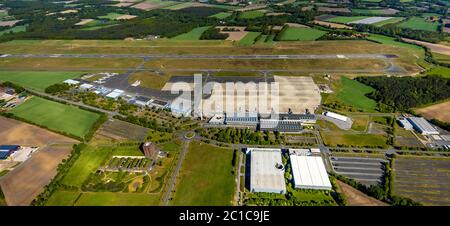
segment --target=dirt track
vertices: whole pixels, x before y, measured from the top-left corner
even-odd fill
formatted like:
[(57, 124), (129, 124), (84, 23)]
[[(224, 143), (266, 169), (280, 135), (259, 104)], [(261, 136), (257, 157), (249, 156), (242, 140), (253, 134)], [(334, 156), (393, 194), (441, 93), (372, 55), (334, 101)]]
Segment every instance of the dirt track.
[(373, 198), (366, 195), (360, 191), (342, 182), (337, 180), (337, 184), (342, 193), (346, 196), (347, 200), (349, 206), (387, 206), (387, 204)]
[(56, 174), (56, 170), (59, 163), (69, 155), (72, 149), (70, 145), (63, 146), (48, 147), (38, 151), (29, 159), (2, 178), (0, 185), (5, 196), (7, 204), (11, 206), (25, 206), (30, 204), (34, 198), (42, 192), (45, 185), (47, 185)]

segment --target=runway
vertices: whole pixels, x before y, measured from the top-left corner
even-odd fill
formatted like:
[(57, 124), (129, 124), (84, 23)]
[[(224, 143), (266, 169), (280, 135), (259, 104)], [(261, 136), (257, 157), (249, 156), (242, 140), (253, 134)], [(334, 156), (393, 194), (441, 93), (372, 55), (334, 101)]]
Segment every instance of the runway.
[(106, 59), (129, 58), (155, 59), (161, 58), (170, 59), (266, 59), (270, 60), (281, 59), (296, 59), (300, 60), (315, 59), (386, 59), (397, 58), (398, 56), (391, 54), (325, 54), (283, 55), (203, 55), (193, 55), (161, 54), (1, 54), (0, 58), (72, 58), (95, 59), (100, 59), (104, 58)]

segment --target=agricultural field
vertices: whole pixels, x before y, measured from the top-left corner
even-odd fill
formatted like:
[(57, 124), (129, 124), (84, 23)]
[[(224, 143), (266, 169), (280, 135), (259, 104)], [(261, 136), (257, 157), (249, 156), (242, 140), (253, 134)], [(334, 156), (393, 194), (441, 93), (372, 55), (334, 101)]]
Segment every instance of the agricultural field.
[(421, 17), (411, 17), (411, 18), (399, 24), (398, 26), (402, 28), (408, 28), (417, 30), (432, 31), (437, 31), (439, 24), (439, 22), (433, 22), (429, 21), (425, 18)]
[(55, 102), (38, 97), (32, 97), (31, 99), (14, 108), (11, 112), (15, 116), (21, 118), (52, 130), (57, 131), (75, 136), (82, 139), (90, 130), (99, 118), (101, 115), (75, 107)]
[(327, 32), (315, 29), (310, 28), (296, 27), (287, 27), (278, 35), (277, 40), (282, 41), (313, 41), (321, 37), (327, 33)]
[(143, 127), (123, 121), (113, 119), (107, 121), (97, 130), (96, 135), (109, 138), (113, 140), (118, 141), (132, 140), (141, 141), (145, 139), (149, 130), (148, 128)]
[(31, 158), (26, 161), (2, 178), (0, 185), (7, 201), (8, 205), (17, 205), (21, 206), (30, 204), (34, 198), (40, 194), (44, 190), (44, 186), (48, 184), (57, 173), (56, 169), (63, 159), (67, 158), (71, 152), (72, 148), (70, 145), (56, 145), (54, 146), (49, 146), (42, 149), (33, 154)]
[(425, 205), (450, 205), (450, 192), (449, 188), (450, 182), (450, 159), (446, 158), (414, 157), (410, 156), (406, 157), (400, 156), (394, 160), (394, 187), (393, 191), (395, 195), (399, 195), (404, 197), (408, 197)]
[(220, 19), (224, 19), (229, 17), (233, 14), (230, 12), (222, 12), (209, 16), (210, 17)]
[(438, 119), (438, 120), (450, 123), (450, 113), (449, 115), (450, 109), (450, 101), (446, 101), (446, 102), (436, 104), (422, 108), (416, 109), (414, 111), (424, 116), (425, 118), (430, 119)]
[(246, 11), (239, 14), (239, 18), (242, 19), (254, 19), (259, 17), (263, 17), (265, 13), (262, 11), (256, 10), (252, 10), (254, 11)]
[(183, 162), (178, 181), (175, 190), (174, 197), (171, 203), (173, 205), (231, 205), (234, 193), (235, 185), (235, 176), (233, 173), (232, 160), (233, 152), (227, 149), (215, 147), (201, 142), (193, 141), (189, 145), (185, 159)]
[(0, 82), (8, 81), (21, 86), (42, 92), (49, 86), (55, 84), (61, 83), (66, 80), (80, 77), (84, 73), (80, 72), (57, 72), (51, 71), (53, 72), (31, 71), (2, 71), (0, 74)]
[(327, 22), (340, 23), (345, 23), (343, 24), (349, 23), (360, 20), (365, 19), (370, 17), (368, 16), (336, 16), (338, 17), (333, 17), (326, 20)]
[(103, 16), (99, 16), (100, 19), (117, 20), (123, 20), (135, 18), (137, 16), (132, 15), (116, 13), (108, 13), (108, 14)]
[(372, 25), (380, 27), (385, 25), (390, 24), (398, 23), (404, 20), (406, 18), (402, 17), (393, 17), (393, 18), (378, 22), (377, 22), (373, 24)]
[(48, 144), (66, 143), (73, 144), (78, 143), (78, 141), (49, 131), (33, 125), (22, 122), (16, 120), (3, 117), (0, 117), (0, 136), (2, 139), (2, 143), (7, 144), (29, 145), (38, 146), (44, 146)]
[(203, 26), (205, 27), (201, 27), (195, 28), (192, 30), (190, 32), (179, 35), (172, 38), (174, 40), (199, 40), (201, 36), (209, 27), (210, 26)]
[(430, 70), (425, 73), (428, 75), (437, 75), (442, 76), (446, 78), (450, 78), (450, 68), (443, 67), (439, 66), (435, 67), (434, 67)]
[(239, 40), (238, 44), (244, 46), (246, 46), (254, 44), (256, 39), (262, 34), (259, 32), (248, 32), (243, 38)]

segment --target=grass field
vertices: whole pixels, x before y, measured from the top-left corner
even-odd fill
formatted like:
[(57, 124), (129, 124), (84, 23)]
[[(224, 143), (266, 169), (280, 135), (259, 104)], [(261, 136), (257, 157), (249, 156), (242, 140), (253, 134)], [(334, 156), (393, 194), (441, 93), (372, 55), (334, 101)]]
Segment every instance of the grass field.
[(243, 13), (239, 14), (239, 18), (242, 19), (253, 19), (264, 16), (265, 13), (262, 11), (256, 10), (252, 10), (254, 11), (249, 11), (241, 12)]
[(159, 205), (160, 195), (154, 195), (142, 193), (123, 193), (101, 192), (96, 192), (94, 193), (83, 193), (76, 203), (75, 206), (154, 206)]
[(199, 40), (201, 36), (209, 27), (210, 26), (203, 26), (205, 27), (201, 27), (195, 28), (189, 32), (187, 33), (181, 34), (172, 38), (174, 40)]
[(365, 146), (380, 147), (386, 147), (386, 137), (382, 135), (366, 134), (355, 134), (337, 133), (335, 132), (331, 133), (323, 132), (321, 134), (325, 145), (332, 146), (337, 146), (341, 145), (350, 146), (361, 147)]
[(367, 18), (369, 18), (369, 16), (338, 16), (326, 20), (326, 21), (336, 23), (349, 23), (354, 21), (361, 20)]
[(178, 183), (176, 187), (174, 199), (171, 205), (230, 205), (234, 194), (235, 184), (235, 175), (231, 172), (233, 168), (231, 163), (233, 154), (231, 150), (216, 147), (206, 144), (193, 141), (189, 146), (186, 157), (184, 161), (181, 169)]
[(426, 20), (426, 18), (420, 17), (412, 17), (406, 21), (399, 24), (398, 26), (404, 28), (408, 28), (417, 30), (432, 31), (437, 31), (438, 25), (439, 27), (439, 22), (431, 22)]
[(15, 33), (19, 32), (26, 31), (26, 29), (28, 25), (19, 25), (21, 26), (16, 26), (12, 28), (1, 31), (0, 32), (0, 36), (4, 34), (12, 32)]
[(321, 37), (327, 33), (327, 32), (310, 28), (294, 27), (286, 27), (279, 36), (278, 40), (283, 41), (312, 41), (317, 39)]
[(0, 81), (4, 82), (5, 81), (9, 81), (27, 88), (33, 89), (39, 91), (44, 91), (48, 86), (59, 83), (63, 82), (64, 80), (71, 79), (79, 77), (83, 73), (79, 72), (50, 72), (28, 71), (2, 71), (0, 74)]
[(152, 89), (156, 89), (159, 90), (164, 87), (164, 86), (169, 80), (171, 76), (166, 74), (164, 75), (160, 75), (153, 72), (150, 72), (144, 71), (142, 72), (138, 72), (133, 74), (129, 79), (129, 83), (131, 84), (138, 80), (141, 81), (140, 86)]
[(48, 128), (54, 130), (77, 136), (77, 137), (82, 138), (86, 135), (96, 121), (99, 119), (100, 115), (92, 112), (86, 111), (76, 107), (55, 102), (38, 97), (32, 97), (31, 99), (14, 108), (11, 112), (16, 116)]
[(372, 112), (375, 111), (376, 105), (375, 101), (365, 96), (365, 94), (372, 92), (374, 89), (368, 86), (346, 77), (342, 76), (340, 82), (342, 87), (337, 94), (337, 98), (343, 102), (350, 105), (368, 112)]
[(442, 76), (446, 78), (450, 78), (450, 68), (443, 67), (439, 66), (437, 66), (426, 72), (427, 75), (437, 75)]
[(62, 182), (64, 184), (73, 186), (80, 187), (83, 183), (88, 177), (90, 173), (94, 172), (105, 160), (111, 153), (112, 147), (97, 148), (90, 146), (83, 150), (82, 149), (81, 155), (70, 169), (64, 178)]
[(80, 192), (62, 191), (58, 191), (54, 192), (45, 204), (47, 206), (73, 206), (76, 200), (77, 200), (81, 193)]
[(256, 39), (261, 33), (259, 32), (248, 32), (248, 34), (237, 43), (240, 45), (241, 45), (245, 46), (254, 44), (254, 43)]
[(380, 27), (388, 24), (397, 23), (402, 21), (406, 18), (402, 17), (396, 17), (382, 21), (372, 24), (372, 25)]
[(116, 20), (120, 17), (125, 15), (129, 15), (127, 14), (123, 14), (117, 13), (111, 12), (113, 13), (108, 13), (108, 14), (103, 16), (99, 16), (99, 18), (103, 19)]
[(232, 13), (228, 12), (222, 12), (209, 16), (210, 17), (220, 19), (224, 19), (232, 15)]

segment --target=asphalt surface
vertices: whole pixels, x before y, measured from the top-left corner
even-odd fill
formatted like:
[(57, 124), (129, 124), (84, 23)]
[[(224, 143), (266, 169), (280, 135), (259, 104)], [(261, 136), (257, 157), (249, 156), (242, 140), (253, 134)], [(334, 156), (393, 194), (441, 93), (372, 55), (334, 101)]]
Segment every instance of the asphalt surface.
[(181, 55), (175, 54), (2, 54), (0, 58), (86, 58), (90, 59), (113, 58), (143, 58), (147, 60), (158, 58), (183, 59), (384, 59), (397, 58), (397, 55), (383, 54), (318, 54), (284, 55), (200, 55), (191, 55), (185, 54)]

